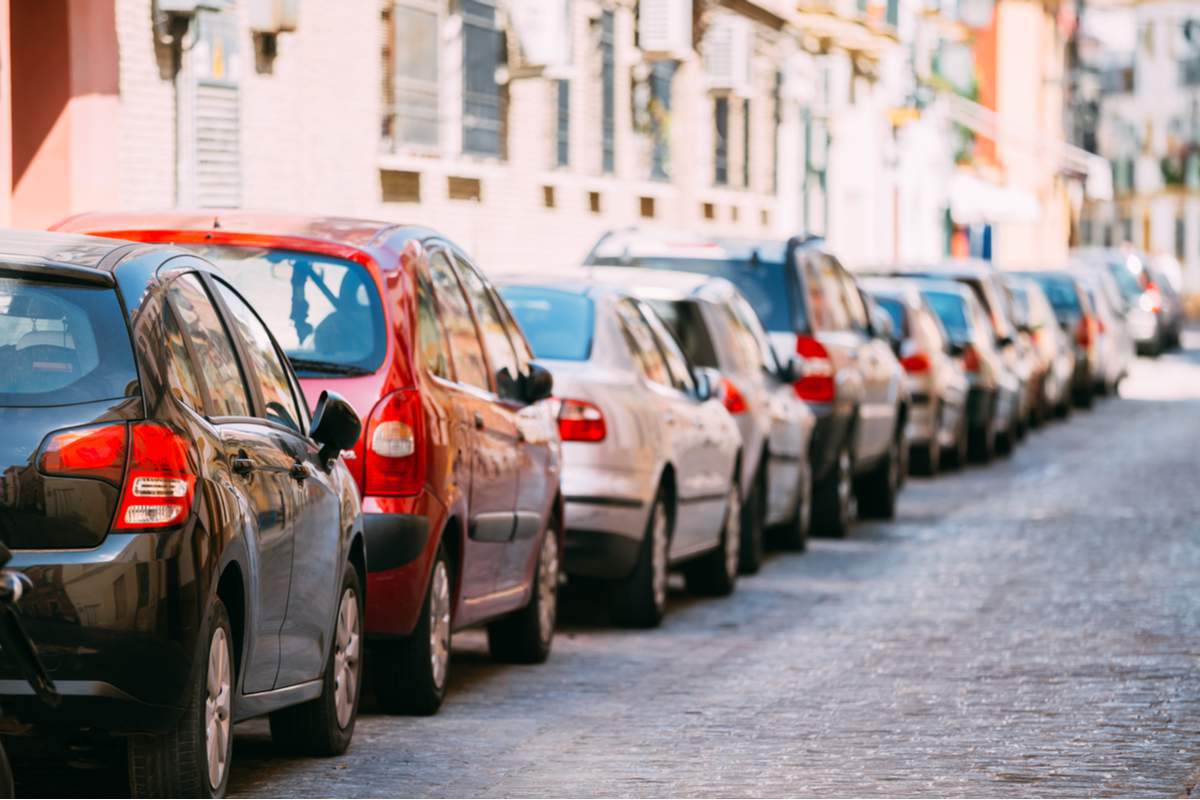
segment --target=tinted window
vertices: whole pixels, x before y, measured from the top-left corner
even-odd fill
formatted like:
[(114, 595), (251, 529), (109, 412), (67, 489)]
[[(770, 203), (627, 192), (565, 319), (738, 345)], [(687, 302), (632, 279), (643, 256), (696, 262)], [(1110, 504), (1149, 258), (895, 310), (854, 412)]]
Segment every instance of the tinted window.
[(456, 257), (455, 260), (467, 294), (473, 307), (494, 374), (498, 394), (504, 398), (519, 399), (519, 371), (516, 354), (495, 301), (486, 284), (472, 265)]
[(534, 357), (530, 346), (523, 332), (517, 323), (506, 303), (494, 289), (489, 291), (500, 314), (516, 355), (519, 373), (523, 375), (529, 375), (529, 365)]
[(845, 330), (850, 327), (849, 313), (845, 306), (842, 293), (843, 289), (839, 273), (831, 261), (819, 256), (813, 256), (805, 261), (810, 320), (813, 330), (822, 331), (834, 331)]
[(1033, 278), (1042, 288), (1055, 311), (1061, 318), (1064, 314), (1077, 316), (1081, 313), (1080, 298), (1074, 280), (1068, 277), (1050, 274), (1034, 274)]
[(1114, 279), (1123, 297), (1127, 303), (1137, 298), (1142, 292), (1141, 286), (1136, 276), (1122, 263), (1108, 263), (1107, 268)]
[(170, 307), (164, 307), (163, 321), (168, 358), (168, 383), (172, 392), (177, 399), (199, 413), (203, 413), (205, 407), (198, 377), (182, 331)]
[(486, 364), (474, 322), (469, 307), (446, 256), (442, 251), (433, 251), (429, 257), (430, 274), (452, 356), (457, 381), (483, 389), (490, 390)]
[(33, 280), (0, 277), (0, 405), (13, 406), (57, 405), (121, 397), (136, 391), (137, 376), (126, 320), (114, 289), (78, 287)]
[(217, 417), (251, 417), (251, 408), (240, 367), (232, 344), (224, 325), (196, 276), (188, 274), (174, 281), (168, 291), (168, 297), (180, 324), (187, 336), (197, 362), (204, 365), (204, 372), (211, 406), (207, 410), (209, 415)]
[(266, 419), (301, 432), (300, 414), (293, 396), (285, 365), (277, 350), (267, 329), (243, 299), (218, 280), (215, 287), (232, 314), (234, 323), (240, 334), (244, 350), (250, 362), (264, 406)]
[(600, 258), (595, 261), (596, 265), (626, 266), (697, 273), (725, 278), (735, 284), (750, 303), (767, 330), (791, 332), (805, 327), (804, 311), (791, 302), (791, 279), (789, 267), (781, 261), (759, 260), (731, 260), (692, 258), (665, 258), (643, 257), (630, 259)]
[(755, 341), (758, 361), (766, 371), (773, 372), (778, 368), (773, 351), (765, 332), (753, 311), (742, 297), (735, 297), (729, 309), (731, 313)]
[(966, 341), (971, 339), (971, 324), (969, 320), (965, 300), (957, 293), (932, 290), (926, 290), (922, 293), (931, 307), (942, 323), (951, 339), (955, 341)]
[(584, 361), (590, 357), (594, 327), (594, 302), (586, 296), (571, 292), (523, 286), (509, 286), (500, 291), (529, 341), (536, 357), (555, 360)]
[(422, 270), (418, 277), (418, 285), (416, 294), (418, 329), (418, 351), (421, 361), (431, 373), (441, 378), (452, 380), (453, 376), (451, 369), (450, 358), (446, 346), (445, 331), (439, 316), (432, 285), (427, 275)]
[(617, 304), (616, 308), (631, 351), (647, 379), (663, 386), (671, 386), (671, 378), (662, 354), (656, 342), (654, 334), (641, 315), (632, 301), (624, 300)]
[(328, 372), (330, 367), (351, 368), (366, 372), (373, 371), (381, 365), (386, 349), (384, 334), (384, 316), (376, 285), (367, 269), (352, 261), (297, 251), (225, 246), (207, 246), (194, 249), (221, 267), (226, 277), (251, 303), (278, 340), (280, 346), (302, 374)]
[(639, 309), (653, 332), (669, 371), (672, 386), (682, 392), (693, 392), (695, 388), (687, 360), (675, 339), (652, 310), (644, 304), (639, 304)]
[(717, 368), (719, 366), (710, 334), (698, 305), (690, 301), (675, 301), (653, 300), (648, 303), (667, 326), (690, 361), (697, 366)]
[(878, 306), (888, 314), (892, 321), (894, 331), (897, 336), (906, 336), (908, 331), (906, 308), (903, 303), (897, 299), (892, 297), (875, 295), (874, 299)]

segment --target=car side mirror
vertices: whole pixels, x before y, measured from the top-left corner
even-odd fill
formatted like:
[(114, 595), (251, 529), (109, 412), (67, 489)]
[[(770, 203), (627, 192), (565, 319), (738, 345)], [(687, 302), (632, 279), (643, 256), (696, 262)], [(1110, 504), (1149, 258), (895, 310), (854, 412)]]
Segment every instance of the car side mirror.
[(966, 347), (962, 342), (951, 341), (947, 343), (946, 350), (947, 354), (953, 357), (960, 357), (965, 353)]
[(530, 371), (524, 382), (524, 399), (530, 404), (550, 398), (553, 391), (553, 377), (550, 371), (538, 364), (530, 364)]
[(706, 367), (693, 369), (693, 379), (696, 387), (695, 398), (702, 402), (706, 402), (714, 397), (720, 382), (720, 374), (714, 369)]
[(1014, 338), (1011, 336), (1004, 336), (1002, 337), (997, 337), (996, 342), (997, 347), (1002, 348), (1010, 346), (1014, 343)]
[(795, 383), (804, 377), (806, 366), (806, 362), (804, 358), (797, 354), (790, 354), (785, 362), (780, 366), (779, 373), (779, 378), (781, 382), (788, 383)]
[(321, 446), (319, 456), (323, 464), (328, 464), (344, 450), (353, 448), (359, 438), (362, 428), (361, 420), (352, 406), (337, 392), (323, 391), (318, 400), (310, 429), (310, 437)]

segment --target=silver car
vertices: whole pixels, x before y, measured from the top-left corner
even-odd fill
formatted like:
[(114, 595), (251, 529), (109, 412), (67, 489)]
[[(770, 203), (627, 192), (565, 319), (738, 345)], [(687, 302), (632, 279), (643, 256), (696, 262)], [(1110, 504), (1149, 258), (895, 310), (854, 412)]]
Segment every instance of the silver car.
[(816, 416), (798, 396), (781, 367), (757, 316), (734, 285), (727, 280), (694, 273), (614, 267), (596, 273), (604, 282), (625, 286), (649, 303), (667, 324), (693, 364), (717, 370), (721, 374), (719, 396), (738, 425), (743, 442), (740, 481), (743, 511), (741, 572), (756, 573), (762, 562), (764, 529), (771, 528), (782, 545), (795, 551), (805, 549), (811, 512), (811, 475), (809, 449)]
[(1049, 419), (1053, 413), (1063, 417), (1070, 410), (1072, 377), (1075, 369), (1075, 347), (1059, 324), (1054, 309), (1041, 286), (1031, 278), (1014, 274), (1005, 274), (1004, 281), (1012, 296), (1015, 310), (1022, 319), (1024, 328), (1028, 332), (1038, 361), (1041, 378), (1031, 409), (1031, 418), (1036, 424)]
[(653, 309), (618, 287), (595, 286), (584, 280), (513, 279), (500, 290), (527, 337), (537, 358), (554, 376), (562, 450), (566, 537), (564, 565), (567, 574), (613, 581), (614, 616), (622, 623), (648, 628), (658, 624), (665, 610), (668, 568), (682, 567), (689, 591), (711, 595), (729, 594), (735, 586), (741, 542), (741, 492), (737, 481), (742, 440), (738, 427), (715, 392), (719, 378), (710, 371), (692, 366)]
[(1093, 376), (1096, 393), (1103, 395), (1117, 390), (1120, 383), (1127, 375), (1136, 357), (1136, 346), (1124, 314), (1122, 294), (1111, 273), (1105, 270), (1083, 268), (1077, 271), (1090, 300), (1097, 319), (1097, 366)]
[(910, 467), (918, 474), (932, 475), (938, 472), (945, 454), (948, 466), (957, 467), (965, 465), (968, 447), (968, 432), (966, 405), (969, 386), (965, 371), (958, 358), (950, 354), (950, 340), (939, 318), (930, 307), (914, 281), (882, 278), (861, 278), (859, 284), (891, 318), (892, 339), (908, 382), (910, 404), (906, 427), (906, 438), (910, 451)]

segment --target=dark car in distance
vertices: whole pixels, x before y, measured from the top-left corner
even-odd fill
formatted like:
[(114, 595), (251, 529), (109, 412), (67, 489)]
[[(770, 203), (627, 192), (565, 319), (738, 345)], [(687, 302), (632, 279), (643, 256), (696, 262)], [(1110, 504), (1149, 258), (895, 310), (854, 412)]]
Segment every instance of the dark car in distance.
[(0, 233), (0, 536), (15, 554), (10, 564), (33, 582), (20, 604), (26, 626), (65, 702), (52, 710), (35, 701), (10, 657), (0, 658), (0, 704), (35, 731), (57, 731), (66, 726), (128, 736), (129, 781), (136, 796), (220, 796), (228, 781), (233, 723), (270, 713), (272, 737), (289, 749), (327, 755), (344, 752), (353, 732), (361, 683), (366, 555), (358, 492), (340, 454), (356, 440), (361, 423), (352, 409), (334, 394), (321, 397), (312, 418), (288, 361), (255, 311), (207, 262), (183, 250), (59, 234)]
[(162, 214), (96, 214), (68, 219), (61, 227), (140, 241), (175, 243), (210, 259), (254, 303), (282, 344), (310, 399), (329, 389), (343, 394), (365, 420), (363, 434), (352, 447), (349, 464), (361, 488), (368, 555), (366, 626), (377, 695), (385, 709), (430, 715), (438, 709), (446, 693), (452, 631), (486, 623), (491, 653), (499, 660), (530, 663), (547, 659), (555, 630), (558, 575), (563, 538), (559, 435), (550, 396), (551, 375), (535, 364), (526, 338), (487, 278), (459, 247), (432, 230), (369, 220), (239, 212)]

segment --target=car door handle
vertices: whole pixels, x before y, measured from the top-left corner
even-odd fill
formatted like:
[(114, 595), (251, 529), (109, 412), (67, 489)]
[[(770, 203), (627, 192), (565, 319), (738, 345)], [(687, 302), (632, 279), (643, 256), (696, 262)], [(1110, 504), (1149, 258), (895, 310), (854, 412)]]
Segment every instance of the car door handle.
[(476, 430), (483, 430), (484, 426), (484, 419), (483, 415), (479, 412), (474, 412), (473, 418), (474, 426)]
[(310, 477), (312, 473), (310, 468), (307, 464), (300, 462), (296, 462), (289, 468), (289, 473), (292, 478), (298, 481), (302, 481)]
[(230, 459), (231, 468), (234, 473), (240, 475), (247, 475), (254, 471), (255, 466), (252, 460), (244, 455), (241, 455)]

